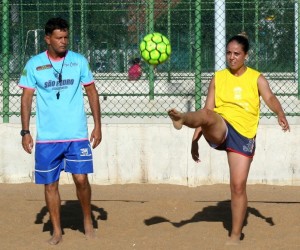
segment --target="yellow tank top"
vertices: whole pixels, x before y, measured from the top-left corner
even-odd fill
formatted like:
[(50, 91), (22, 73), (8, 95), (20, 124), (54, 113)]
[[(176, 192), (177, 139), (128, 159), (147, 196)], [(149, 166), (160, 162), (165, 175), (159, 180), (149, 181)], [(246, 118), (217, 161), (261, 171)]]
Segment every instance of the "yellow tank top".
[(214, 111), (222, 116), (227, 121), (242, 135), (248, 138), (252, 138), (256, 136), (259, 119), (260, 105), (260, 100), (257, 83), (260, 72), (247, 67), (247, 70), (239, 77), (235, 76), (227, 69), (215, 72), (215, 107)]

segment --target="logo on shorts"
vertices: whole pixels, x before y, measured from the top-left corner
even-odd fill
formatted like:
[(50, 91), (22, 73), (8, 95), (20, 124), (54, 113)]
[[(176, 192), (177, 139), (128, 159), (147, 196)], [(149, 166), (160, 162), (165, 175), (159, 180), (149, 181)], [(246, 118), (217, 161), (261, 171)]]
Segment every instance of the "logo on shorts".
[(243, 150), (244, 152), (248, 152), (252, 153), (254, 148), (254, 144), (255, 140), (253, 139), (251, 139), (249, 140), (247, 145), (243, 145)]
[(91, 156), (91, 153), (89, 153), (89, 149), (87, 148), (82, 148), (80, 149), (81, 153), (80, 156)]

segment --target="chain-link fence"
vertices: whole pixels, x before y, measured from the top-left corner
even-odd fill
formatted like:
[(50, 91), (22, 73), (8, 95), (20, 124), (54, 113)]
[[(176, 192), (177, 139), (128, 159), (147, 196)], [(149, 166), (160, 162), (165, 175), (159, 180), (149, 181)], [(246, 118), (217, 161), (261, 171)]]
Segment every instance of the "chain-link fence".
[[(32, 56), (46, 49), (44, 41), (44, 25), (49, 18), (59, 16), (65, 18), (70, 23), (69, 48), (85, 55), (88, 59), (94, 74), (101, 101), (102, 115), (110, 117), (157, 117), (166, 116), (166, 110), (172, 107), (185, 111), (198, 109), (203, 106), (210, 78), (218, 67), (225, 65), (225, 43), (228, 38), (243, 31), (248, 34), (251, 45), (250, 59), (248, 65), (257, 69), (265, 74), (273, 90), (280, 99), (286, 113), (290, 116), (300, 115), (298, 74), (299, 36), (299, 6), (297, 0), (167, 0), (121, 0), (117, 1), (99, 0), (1, 0), (1, 27), (2, 33), (0, 95), (0, 113), (4, 123), (9, 121), (10, 116), (20, 116), (20, 90), (17, 85), (20, 74), (27, 60)], [(127, 81), (127, 71), (133, 58), (140, 57), (139, 44), (142, 38), (153, 31), (162, 33), (171, 40), (172, 52), (170, 60), (156, 67), (155, 72), (153, 67), (144, 62), (142, 77), (136, 81)], [(269, 110), (262, 104), (262, 116), (271, 116)]]

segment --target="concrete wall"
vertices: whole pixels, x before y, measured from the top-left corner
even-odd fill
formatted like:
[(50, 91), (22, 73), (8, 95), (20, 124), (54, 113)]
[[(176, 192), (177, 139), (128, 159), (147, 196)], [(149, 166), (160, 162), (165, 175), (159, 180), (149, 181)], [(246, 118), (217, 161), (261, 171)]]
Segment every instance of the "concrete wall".
[[(93, 151), (94, 157), (94, 174), (90, 174), (90, 181), (94, 184), (155, 183), (175, 184), (193, 186), (229, 182), (229, 174), (226, 153), (211, 149), (203, 138), (200, 143), (200, 153), (201, 163), (194, 163), (190, 155), (190, 146), (193, 130), (185, 128), (177, 132), (169, 122), (153, 124), (150, 119), (144, 123), (109, 123), (103, 122), (103, 140), (100, 146)], [(300, 185), (300, 126), (298, 122), (291, 124), (291, 133), (283, 133), (278, 125), (273, 122), (261, 122), (258, 129), (256, 154), (249, 173), (248, 184), (295, 185)], [(33, 182), (34, 156), (26, 153), (22, 148), (19, 132), (21, 128), (20, 124), (8, 123), (10, 124), (0, 124), (0, 183), (14, 183)], [(61, 183), (72, 183), (72, 177), (68, 174), (62, 172)], [(32, 135), (35, 136), (35, 127), (31, 126)]]

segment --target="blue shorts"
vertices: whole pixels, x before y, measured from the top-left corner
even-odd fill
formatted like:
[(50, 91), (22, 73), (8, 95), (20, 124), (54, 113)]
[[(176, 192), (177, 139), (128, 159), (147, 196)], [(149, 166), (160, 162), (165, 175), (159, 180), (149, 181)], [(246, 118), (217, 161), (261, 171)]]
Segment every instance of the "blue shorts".
[(225, 121), (227, 128), (226, 138), (225, 138), (224, 142), (219, 145), (216, 145), (209, 142), (210, 146), (218, 150), (223, 150), (237, 153), (246, 156), (246, 157), (253, 158), (255, 152), (256, 144), (255, 137), (251, 139), (245, 137), (237, 132), (229, 123)]
[(92, 153), (90, 143), (87, 139), (82, 141), (65, 142), (51, 143), (36, 143), (35, 150), (35, 183), (40, 184), (49, 184), (58, 181), (60, 177), (60, 172), (63, 171), (68, 172), (74, 174), (84, 174), (93, 173), (93, 164)]

